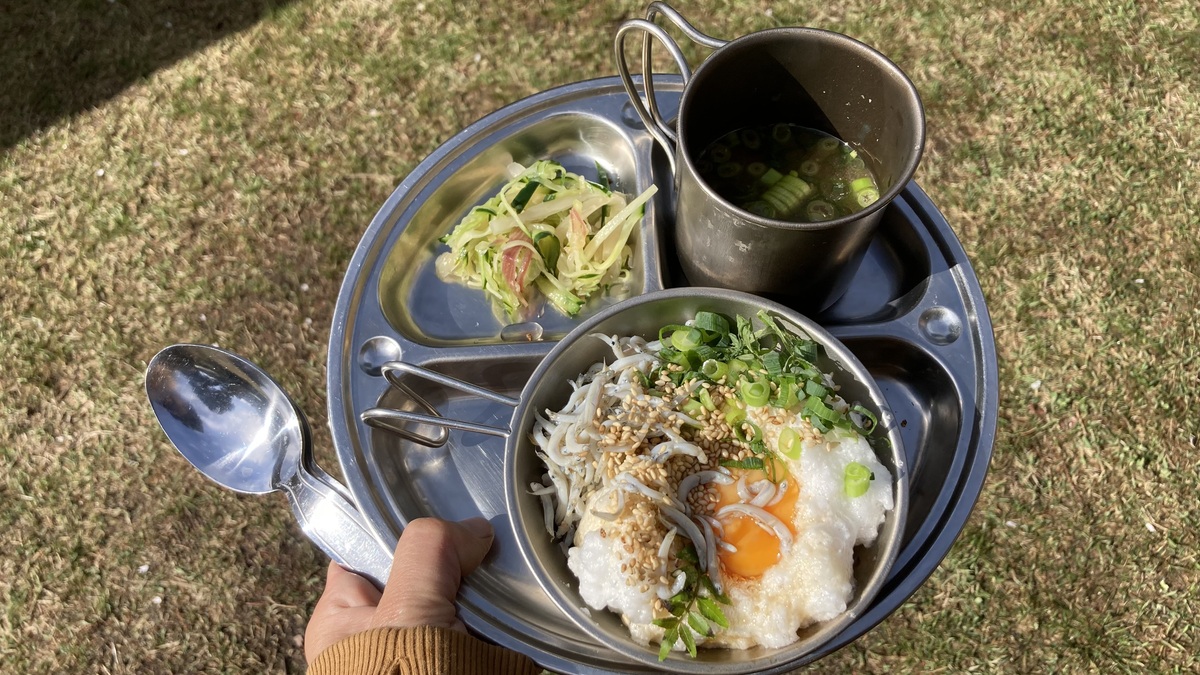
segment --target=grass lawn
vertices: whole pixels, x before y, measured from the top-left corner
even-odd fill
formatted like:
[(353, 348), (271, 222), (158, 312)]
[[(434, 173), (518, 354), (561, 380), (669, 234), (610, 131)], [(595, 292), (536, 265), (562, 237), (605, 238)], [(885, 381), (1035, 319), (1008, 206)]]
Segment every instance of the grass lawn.
[[(505, 104), (556, 85), (615, 73), (610, 42), (617, 22), (641, 13), (642, 3), (540, 1), (513, 5), (375, 0), (203, 2), (63, 0), (0, 13), (0, 234), (0, 458), (0, 670), (16, 673), (303, 672), (302, 629), (323, 583), (324, 559), (299, 533), (282, 497), (239, 497), (208, 483), (179, 457), (158, 428), (143, 393), (144, 365), (159, 348), (176, 341), (212, 342), (250, 356), (284, 383), (313, 421), (320, 461), (335, 469), (325, 417), (325, 357), (333, 306), (348, 260), (370, 218), (408, 171), (458, 129)], [(910, 74), (925, 100), (929, 139), (918, 179), (962, 239), (988, 298), (1000, 360), (1000, 424), (988, 484), (964, 532), (937, 572), (903, 607), (868, 635), (813, 667), (810, 672), (1196, 672), (1200, 667), (1199, 449), (1200, 421), (1200, 189), (1200, 10), (1193, 1), (1076, 0), (775, 2), (706, 0), (676, 5), (704, 31), (725, 37), (775, 25), (804, 24), (845, 32), (882, 50)]]

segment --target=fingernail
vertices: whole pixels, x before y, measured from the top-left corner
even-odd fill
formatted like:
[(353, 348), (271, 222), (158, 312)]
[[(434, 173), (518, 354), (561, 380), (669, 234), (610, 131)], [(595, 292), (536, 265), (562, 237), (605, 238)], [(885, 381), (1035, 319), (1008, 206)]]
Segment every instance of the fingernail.
[(476, 536), (481, 539), (489, 539), (494, 536), (493, 527), (486, 519), (479, 517), (475, 517), (461, 521), (460, 522), (461, 525), (470, 531)]

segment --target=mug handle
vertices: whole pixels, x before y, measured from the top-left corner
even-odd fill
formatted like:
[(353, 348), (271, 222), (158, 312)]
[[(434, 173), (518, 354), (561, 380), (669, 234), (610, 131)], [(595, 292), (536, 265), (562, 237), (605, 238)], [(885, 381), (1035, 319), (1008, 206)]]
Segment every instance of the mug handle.
[[(662, 2), (653, 2), (647, 8), (646, 19), (635, 19), (624, 22), (618, 27), (615, 39), (615, 53), (619, 75), (634, 108), (646, 128), (665, 150), (673, 173), (675, 169), (675, 146), (678, 136), (661, 115), (654, 93), (653, 76), (651, 69), (651, 38), (656, 39), (666, 48), (680, 70), (685, 87), (691, 77), (691, 70), (679, 46), (671, 36), (654, 21), (658, 14), (662, 14), (691, 40), (702, 46), (717, 50), (727, 42), (707, 35), (695, 28), (673, 8)], [(625, 37), (634, 30), (644, 31), (642, 50), (642, 65), (643, 85), (646, 91), (646, 102), (641, 99), (629, 70), (625, 55)]]

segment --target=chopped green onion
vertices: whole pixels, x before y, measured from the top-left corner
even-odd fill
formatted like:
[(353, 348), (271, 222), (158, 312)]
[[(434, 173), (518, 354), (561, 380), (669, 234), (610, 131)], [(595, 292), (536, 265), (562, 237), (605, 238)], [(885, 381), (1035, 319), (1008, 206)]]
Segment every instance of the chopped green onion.
[(746, 413), (744, 409), (733, 405), (727, 405), (726, 408), (724, 418), (727, 424), (728, 424), (732, 427), (739, 424), (746, 419)]
[(865, 208), (879, 200), (879, 195), (877, 190), (872, 189), (868, 189), (856, 193), (855, 198), (858, 205)]
[(817, 175), (820, 171), (820, 163), (814, 160), (808, 160), (801, 163), (799, 171), (803, 175), (812, 177)]
[(857, 462), (850, 462), (846, 467), (844, 475), (844, 489), (845, 493), (848, 497), (855, 498), (861, 496), (866, 493), (872, 480), (874, 480), (874, 474), (865, 466)]
[(672, 350), (669, 354), (665, 349), (659, 354), (670, 362), (681, 366), (689, 370), (693, 368), (693, 361), (694, 352), (690, 350), (685, 351), (681, 350)]
[(836, 411), (828, 407), (820, 397), (813, 396), (809, 396), (805, 403), (804, 412), (809, 415), (820, 419), (829, 423), (835, 423), (841, 420), (841, 415)]
[(709, 379), (715, 382), (726, 376), (729, 370), (729, 366), (722, 362), (715, 359), (709, 359), (704, 361), (701, 367), (701, 373)]
[(772, 132), (772, 137), (777, 143), (784, 144), (790, 141), (792, 137), (792, 132), (789, 124), (784, 123), (774, 125)]
[(762, 360), (763, 366), (767, 372), (768, 376), (775, 378), (779, 376), (782, 372), (782, 363), (779, 351), (771, 351), (764, 355)]
[(690, 350), (690, 354), (695, 358), (690, 359), (697, 365), (697, 371), (705, 361), (710, 360), (719, 355), (716, 349), (706, 344), (699, 344), (694, 350)]
[(852, 406), (851, 411), (860, 414), (870, 422), (870, 426), (862, 426), (862, 429), (868, 433), (872, 431), (877, 427), (879, 423), (877, 418), (873, 412), (857, 403)]
[(687, 400), (681, 407), (682, 412), (689, 416), (694, 418), (699, 416), (704, 412), (705, 408), (701, 402), (696, 400)]
[(815, 199), (808, 204), (806, 208), (806, 214), (809, 220), (813, 222), (821, 222), (832, 219), (836, 216), (836, 211), (834, 206), (828, 202), (820, 199)]
[(659, 342), (669, 343), (671, 335), (675, 332), (680, 330), (685, 331), (689, 330), (690, 327), (682, 324), (671, 324), (661, 328), (658, 335)]
[(756, 215), (766, 218), (776, 218), (778, 213), (775, 207), (771, 204), (762, 200), (756, 200), (744, 204), (740, 207), (744, 210)]
[(816, 150), (827, 155), (842, 147), (842, 144), (840, 140), (834, 137), (828, 137), (820, 139), (816, 146)]
[(729, 161), (732, 155), (728, 147), (718, 144), (714, 144), (710, 149), (710, 156), (714, 162), (722, 163)]
[(768, 186), (772, 186), (783, 178), (783, 174), (773, 168), (769, 168), (759, 180)]
[(693, 326), (697, 328), (717, 336), (728, 334), (730, 329), (728, 320), (724, 317), (718, 314), (711, 312), (701, 311), (696, 313), (695, 317), (693, 321)]
[(743, 380), (739, 387), (739, 396), (748, 406), (755, 407), (765, 406), (768, 402), (771, 390), (768, 382), (764, 380), (756, 381)]
[(805, 383), (804, 391), (807, 395), (817, 397), (822, 399), (829, 393), (826, 387), (814, 380), (810, 380)]
[(786, 216), (793, 214), (814, 191), (812, 186), (798, 177), (790, 175), (783, 176), (761, 195), (761, 200), (773, 206), (781, 215)]
[(875, 181), (869, 175), (852, 180), (849, 187), (851, 191), (857, 193), (869, 189), (876, 189)]
[(674, 331), (671, 335), (671, 343), (673, 347), (682, 351), (687, 351), (696, 349), (701, 343), (703, 339), (701, 332), (695, 328), (688, 328)]
[(780, 377), (778, 381), (778, 389), (772, 405), (779, 408), (789, 410), (795, 407), (799, 402), (798, 391), (798, 387), (794, 376), (788, 375)]
[(786, 427), (780, 432), (778, 443), (780, 453), (791, 459), (796, 460), (800, 459), (801, 452), (802, 448), (799, 435), (792, 427)]
[[(761, 428), (753, 422), (746, 420), (742, 420), (741, 422), (733, 426), (733, 432), (736, 439), (741, 442), (750, 444), (756, 441), (761, 441), (762, 433)], [(753, 435), (747, 436), (742, 426), (750, 426)]]
[(699, 389), (698, 395), (698, 400), (705, 409), (711, 411), (715, 410), (716, 406), (712, 399), (708, 389), (703, 387)]
[(727, 365), (728, 367), (728, 377), (733, 378), (738, 376), (747, 370), (749, 366), (746, 361), (739, 358), (736, 358), (729, 361)]
[(743, 168), (741, 164), (737, 162), (727, 162), (718, 165), (717, 170), (718, 177), (729, 178), (737, 175), (741, 172)]

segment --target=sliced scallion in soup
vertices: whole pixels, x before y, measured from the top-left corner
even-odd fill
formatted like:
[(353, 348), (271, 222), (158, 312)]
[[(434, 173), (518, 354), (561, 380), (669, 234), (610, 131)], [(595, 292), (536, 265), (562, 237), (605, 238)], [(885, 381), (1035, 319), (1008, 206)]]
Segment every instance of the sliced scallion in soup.
[(879, 200), (880, 192), (876, 179), (857, 151), (840, 139), (815, 129), (786, 123), (748, 127), (730, 132), (709, 145), (697, 158), (697, 168), (701, 178), (723, 197), (746, 211), (768, 218), (798, 222), (820, 222), (854, 214)]

